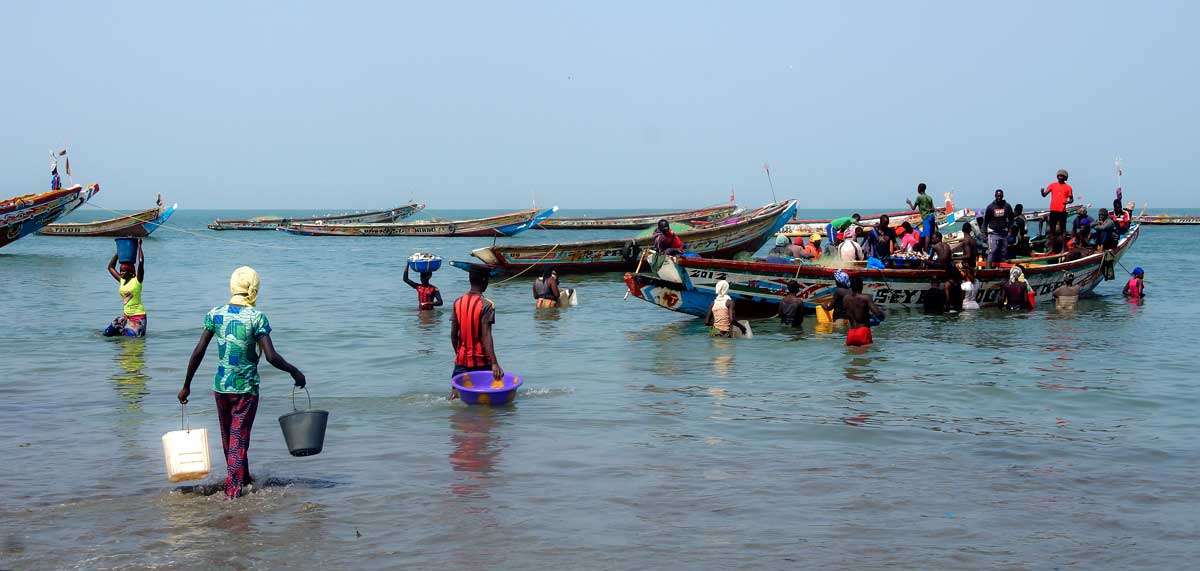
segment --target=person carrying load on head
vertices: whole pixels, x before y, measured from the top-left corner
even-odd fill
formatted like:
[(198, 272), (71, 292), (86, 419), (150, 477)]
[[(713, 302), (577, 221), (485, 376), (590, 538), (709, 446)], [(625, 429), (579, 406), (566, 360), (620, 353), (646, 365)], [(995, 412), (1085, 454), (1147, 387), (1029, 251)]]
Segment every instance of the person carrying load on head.
[(435, 307), (442, 306), (443, 302), (439, 289), (430, 283), (432, 272), (424, 271), (420, 273), (420, 283), (413, 282), (409, 276), (409, 267), (406, 263), (403, 275), (403, 281), (417, 292), (418, 296), (419, 310), (424, 311), (431, 310)]
[(227, 304), (213, 308), (205, 316), (202, 334), (189, 359), (184, 384), (177, 397), (181, 404), (187, 404), (192, 380), (212, 339), (216, 336), (219, 356), (213, 387), (221, 433), (221, 442), (227, 465), (227, 475), (224, 486), (225, 496), (229, 499), (240, 497), (252, 481), (248, 466), (248, 450), (252, 428), (259, 402), (259, 377), (258, 366), (261, 354), (274, 367), (291, 374), (296, 388), (306, 387), (306, 379), (303, 373), (277, 353), (270, 336), (272, 330), (266, 315), (255, 306), (260, 285), (259, 276), (254, 269), (244, 266), (236, 269), (230, 279), (231, 298)]
[(1049, 253), (1058, 253), (1064, 250), (1066, 237), (1067, 205), (1074, 202), (1073, 188), (1067, 184), (1068, 172), (1064, 169), (1059, 169), (1056, 174), (1057, 181), (1041, 189), (1041, 196), (1046, 197), (1048, 194), (1051, 198), (1048, 220)]
[[(455, 355), (452, 377), (468, 372), (491, 370), (495, 379), (503, 378), (504, 374), (495, 353), (492, 329), (495, 322), (495, 304), (483, 295), (489, 284), (489, 272), (486, 268), (472, 267), (469, 271), (470, 290), (455, 301), (452, 308), (450, 336)], [(458, 399), (458, 391), (452, 387), (449, 400)]]
[(918, 210), (921, 218), (920, 226), (921, 232), (920, 249), (927, 252), (931, 244), (931, 240), (933, 233), (936, 228), (936, 218), (937, 212), (932, 199), (926, 192), (927, 188), (926, 183), (918, 183), (917, 190), (918, 195), (915, 201), (906, 199), (909, 208)]
[(552, 266), (547, 265), (543, 269), (542, 275), (533, 282), (533, 293), (535, 300), (536, 308), (557, 308), (559, 303), (560, 292), (557, 274)]
[(716, 298), (706, 314), (705, 323), (711, 326), (710, 334), (715, 337), (732, 337), (732, 328), (737, 327), (742, 334), (746, 333), (745, 327), (737, 321), (733, 299), (728, 294), (731, 285), (725, 280), (720, 280), (715, 285)]
[(661, 254), (674, 255), (685, 253), (683, 241), (677, 234), (673, 232), (667, 219), (660, 219), (657, 223), (657, 227), (653, 235), (655, 251)]
[(114, 254), (109, 262), (108, 271), (119, 284), (118, 292), (123, 302), (123, 312), (109, 324), (103, 332), (105, 337), (114, 336), (145, 337), (147, 328), (146, 311), (141, 299), (144, 276), (144, 256), (141, 240), (138, 240), (136, 256), (136, 272), (134, 262), (122, 262), (117, 270), (118, 255)]

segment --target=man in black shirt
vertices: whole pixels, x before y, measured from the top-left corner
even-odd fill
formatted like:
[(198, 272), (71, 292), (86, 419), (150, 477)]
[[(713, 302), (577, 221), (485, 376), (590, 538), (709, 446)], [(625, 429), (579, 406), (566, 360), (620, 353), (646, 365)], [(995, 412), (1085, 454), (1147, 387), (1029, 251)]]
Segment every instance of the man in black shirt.
[(995, 192), (995, 200), (985, 209), (984, 222), (988, 238), (988, 255), (985, 267), (990, 269), (993, 263), (999, 263), (1007, 260), (1007, 243), (1009, 231), (1013, 222), (1013, 209), (1004, 199), (1004, 191), (998, 188)]

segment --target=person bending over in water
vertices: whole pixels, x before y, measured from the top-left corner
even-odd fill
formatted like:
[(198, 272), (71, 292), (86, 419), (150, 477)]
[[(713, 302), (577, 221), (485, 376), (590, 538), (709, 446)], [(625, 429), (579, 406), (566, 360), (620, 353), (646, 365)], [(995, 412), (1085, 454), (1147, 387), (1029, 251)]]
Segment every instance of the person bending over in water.
[(246, 485), (251, 483), (247, 456), (252, 427), (259, 402), (259, 350), (271, 365), (292, 375), (295, 387), (306, 387), (306, 379), (303, 373), (277, 353), (270, 337), (271, 327), (265, 314), (255, 307), (259, 288), (259, 275), (251, 268), (243, 266), (234, 271), (230, 281), (232, 296), (228, 304), (213, 308), (205, 315), (204, 329), (188, 363), (184, 384), (178, 395), (180, 404), (187, 404), (192, 380), (212, 339), (216, 336), (219, 359), (213, 386), (221, 433), (221, 441), (227, 465), (225, 496), (229, 499), (240, 497)]
[(882, 309), (877, 306), (869, 296), (863, 294), (863, 282), (860, 276), (852, 276), (850, 281), (851, 285), (851, 293), (844, 298), (843, 304), (849, 324), (846, 341), (846, 346), (867, 346), (873, 344), (873, 339), (870, 327), (870, 319), (872, 314), (882, 319), (885, 315)]
[(1056, 308), (1060, 310), (1068, 310), (1076, 308), (1081, 288), (1073, 282), (1075, 278), (1072, 272), (1067, 272), (1064, 278), (1064, 284), (1056, 289), (1053, 294), (1056, 304)]
[(1123, 295), (1135, 299), (1139, 299), (1145, 297), (1144, 278), (1144, 270), (1139, 267), (1135, 267), (1132, 273), (1132, 276), (1123, 289)]
[(141, 240), (138, 240), (136, 259), (136, 273), (134, 264), (130, 262), (121, 262), (119, 272), (117, 266), (118, 257), (115, 253), (110, 260), (108, 267), (108, 271), (119, 284), (118, 292), (123, 302), (123, 309), (122, 314), (113, 320), (103, 333), (104, 336), (120, 336), (145, 337), (147, 327), (146, 310), (141, 301), (142, 288), (144, 280), (144, 257)]
[(710, 333), (716, 337), (732, 337), (732, 328), (737, 327), (742, 334), (746, 333), (746, 328), (737, 321), (733, 300), (728, 294), (730, 284), (725, 280), (719, 280), (715, 286), (716, 298), (707, 313), (705, 323), (712, 327)]
[(444, 305), (439, 289), (430, 283), (432, 272), (421, 272), (420, 275), (421, 282), (419, 284), (411, 280), (409, 276), (409, 268), (406, 263), (403, 275), (403, 281), (418, 292), (419, 311), (431, 310), (435, 307)]
[[(489, 284), (489, 275), (487, 270), (474, 268), (469, 272), (470, 290), (455, 301), (453, 306), (450, 337), (455, 353), (455, 359), (452, 377), (468, 372), (491, 370), (495, 379), (503, 378), (504, 373), (495, 354), (492, 330), (495, 320), (495, 307), (493, 302), (483, 296)], [(451, 387), (450, 400), (458, 398), (458, 391)]]
[(800, 284), (794, 280), (789, 280), (786, 285), (788, 293), (781, 299), (779, 310), (781, 324), (798, 328), (802, 326), (804, 305), (802, 299), (797, 295), (800, 289)]
[(558, 307), (560, 294), (560, 290), (556, 273), (552, 266), (545, 266), (541, 276), (534, 281), (533, 286), (533, 293), (537, 308), (554, 308)]

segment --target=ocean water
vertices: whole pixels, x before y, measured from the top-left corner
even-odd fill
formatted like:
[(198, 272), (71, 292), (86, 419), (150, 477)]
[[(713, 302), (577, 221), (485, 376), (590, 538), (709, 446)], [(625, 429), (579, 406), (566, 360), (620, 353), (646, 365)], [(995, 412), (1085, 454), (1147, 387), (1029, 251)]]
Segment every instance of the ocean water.
[[(516, 405), (497, 410), (446, 402), (452, 360), (447, 310), (422, 315), (401, 276), (405, 257), (419, 250), (461, 260), (492, 239), (304, 238), (276, 233), (208, 232), (205, 221), (251, 213), (182, 210), (145, 245), (149, 335), (144, 339), (104, 339), (98, 333), (121, 309), (115, 283), (104, 269), (114, 245), (110, 239), (31, 237), (0, 250), (0, 313), (7, 317), (0, 342), (0, 569), (794, 569), (801, 568), (1112, 569), (1182, 567), (1200, 555), (1198, 396), (1194, 343), (1186, 339), (1200, 306), (1189, 294), (1200, 280), (1200, 228), (1148, 227), (1124, 263), (1146, 268), (1148, 299), (1132, 304), (1120, 296), (1122, 281), (1107, 282), (1070, 314), (1043, 305), (1032, 313), (937, 316), (895, 311), (875, 332), (876, 344), (864, 353), (847, 350), (840, 335), (815, 335), (811, 316), (800, 332), (759, 321), (751, 340), (711, 339), (700, 321), (625, 296), (620, 274), (563, 277), (563, 286), (578, 288), (581, 304), (566, 311), (534, 311), (529, 278), (493, 284), (487, 295), (497, 304), (496, 344), (502, 366), (526, 379)], [(332, 413), (324, 453), (303, 459), (288, 456), (276, 418), (292, 409), (289, 377), (263, 363), (262, 397), (249, 462), (261, 489), (235, 502), (210, 493), (223, 477), (217, 421), (208, 391), (216, 361), (212, 347), (193, 385), (190, 425), (209, 429), (214, 471), (206, 482), (167, 483), (160, 437), (181, 426), (177, 392), (207, 309), (227, 301), (229, 273), (247, 263), (263, 276), (259, 305), (271, 320), (276, 348), (307, 374), (314, 406)], [(555, 242), (621, 234), (601, 231), (532, 231), (511, 240)], [(448, 266), (434, 276), (448, 304), (467, 289), (466, 274)], [(450, 219), (476, 213), (430, 212)], [(87, 209), (74, 219), (106, 217)], [(804, 218), (838, 213), (803, 211)]]

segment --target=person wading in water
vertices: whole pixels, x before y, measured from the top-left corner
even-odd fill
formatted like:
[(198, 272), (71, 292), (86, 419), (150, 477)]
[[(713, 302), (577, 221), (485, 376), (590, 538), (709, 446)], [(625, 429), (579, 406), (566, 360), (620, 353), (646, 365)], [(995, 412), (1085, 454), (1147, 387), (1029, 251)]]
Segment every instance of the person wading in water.
[(230, 280), (231, 298), (228, 304), (213, 308), (205, 315), (204, 329), (188, 363), (184, 384), (177, 397), (181, 404), (187, 404), (192, 380), (212, 339), (217, 338), (219, 360), (213, 387), (221, 432), (221, 440), (228, 471), (224, 486), (225, 496), (230, 499), (241, 497), (244, 487), (251, 483), (247, 456), (251, 432), (259, 402), (259, 382), (258, 364), (261, 353), (271, 365), (290, 374), (296, 388), (306, 387), (306, 379), (302, 372), (277, 353), (270, 337), (271, 327), (265, 314), (255, 308), (259, 287), (259, 276), (252, 268), (244, 266), (235, 270)]
[[(488, 269), (472, 268), (469, 272), (470, 290), (454, 302), (451, 318), (451, 328), (450, 337), (455, 353), (454, 367), (451, 377), (467, 372), (491, 370), (495, 379), (503, 378), (504, 373), (495, 354), (492, 331), (495, 320), (495, 305), (483, 295), (489, 284)], [(450, 400), (458, 398), (458, 391), (451, 387)]]
[(409, 269), (406, 263), (403, 275), (403, 281), (418, 292), (419, 311), (431, 310), (435, 307), (444, 305), (439, 289), (431, 284), (430, 281), (432, 274), (431, 272), (421, 272), (420, 275), (421, 282), (419, 284), (412, 281), (409, 276)]
[(849, 322), (849, 328), (846, 339), (846, 346), (867, 346), (873, 343), (870, 323), (872, 314), (881, 319), (885, 316), (882, 309), (877, 306), (869, 296), (863, 294), (863, 282), (860, 276), (852, 276), (850, 280), (851, 288), (851, 293), (844, 298), (842, 303)]

